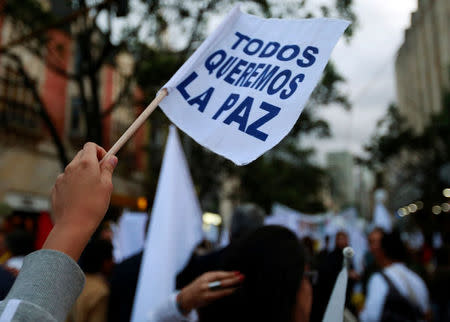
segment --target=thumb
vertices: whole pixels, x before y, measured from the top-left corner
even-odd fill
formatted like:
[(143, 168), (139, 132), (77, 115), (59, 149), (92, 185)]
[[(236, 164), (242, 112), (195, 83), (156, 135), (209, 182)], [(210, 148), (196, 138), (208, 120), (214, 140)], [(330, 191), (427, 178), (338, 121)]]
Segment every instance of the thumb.
[(118, 159), (115, 155), (111, 156), (103, 162), (102, 162), (100, 170), (101, 170), (101, 175), (103, 180), (107, 181), (111, 181), (114, 170), (118, 162)]

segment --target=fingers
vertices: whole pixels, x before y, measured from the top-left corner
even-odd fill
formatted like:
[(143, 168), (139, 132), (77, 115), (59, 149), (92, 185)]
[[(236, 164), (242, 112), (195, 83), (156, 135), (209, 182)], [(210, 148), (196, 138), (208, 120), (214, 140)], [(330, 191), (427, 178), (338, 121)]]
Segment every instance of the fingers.
[(89, 161), (89, 163), (98, 163), (98, 161), (102, 160), (105, 155), (107, 154), (106, 150), (94, 143), (90, 142), (89, 142), (84, 145), (84, 146), (75, 156), (72, 161), (71, 164), (77, 163), (83, 159), (87, 161)]
[(208, 301), (214, 301), (219, 299), (230, 295), (235, 292), (238, 288), (237, 287), (235, 288), (231, 288), (223, 289), (215, 291), (208, 293)]
[(217, 271), (215, 272), (210, 272), (205, 274), (205, 279), (208, 283), (216, 281), (220, 281), (221, 285), (221, 288), (226, 288), (234, 286), (241, 283), (244, 279), (244, 275), (236, 271), (229, 272), (223, 271)]
[(83, 153), (82, 158), (87, 160), (91, 162), (95, 162), (98, 163), (97, 153), (97, 149), (100, 148), (99, 146), (94, 143), (90, 142), (89, 142), (85, 144), (83, 148)]
[(112, 175), (116, 166), (118, 162), (118, 160), (116, 156), (109, 156), (105, 161), (101, 163), (100, 168), (102, 180), (105, 183), (113, 185), (112, 184)]
[(100, 161), (101, 161), (106, 154), (107, 154), (106, 150), (101, 147), (97, 145), (96, 147), (97, 151), (97, 160)]
[(238, 275), (234, 275), (231, 277), (221, 280), (221, 287), (223, 288), (227, 288), (238, 285), (238, 284), (242, 283), (244, 279), (244, 275), (240, 274)]
[(234, 277), (240, 274), (239, 273), (239, 272), (234, 271), (230, 272), (224, 271), (213, 271), (205, 274), (205, 277), (208, 282), (212, 282), (214, 281), (221, 280)]
[(80, 160), (82, 158), (83, 150), (82, 148), (79, 152), (78, 150), (78, 152), (73, 159), (72, 162), (76, 162)]

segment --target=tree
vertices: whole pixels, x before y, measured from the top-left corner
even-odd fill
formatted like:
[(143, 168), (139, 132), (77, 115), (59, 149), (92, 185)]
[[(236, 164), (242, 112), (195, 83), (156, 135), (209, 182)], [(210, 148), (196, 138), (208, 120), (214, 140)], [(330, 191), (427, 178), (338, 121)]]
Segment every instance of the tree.
[[(450, 167), (450, 143), (448, 139), (450, 135), (450, 91), (445, 91), (442, 96), (443, 102), (441, 111), (431, 117), (430, 121), (425, 127), (421, 133), (417, 133), (407, 126), (405, 120), (400, 114), (397, 107), (393, 104), (389, 108), (387, 114), (378, 124), (378, 131), (372, 138), (371, 142), (365, 149), (370, 154), (366, 160), (366, 164), (379, 171), (388, 168), (390, 164), (395, 163), (398, 177), (390, 188), (392, 192), (391, 199), (395, 199), (391, 203), (397, 208), (419, 200), (424, 203), (424, 208), (412, 217), (427, 232), (431, 232), (435, 224), (434, 231), (446, 227), (444, 217), (429, 220), (432, 206), (439, 205), (446, 200), (442, 196), (442, 190), (450, 185), (450, 176), (444, 169)], [(386, 131), (381, 131), (381, 127), (385, 127)], [(400, 192), (404, 192), (404, 196), (400, 196)]]
[[(125, 49), (125, 43), (121, 42), (116, 44), (112, 43), (111, 26), (101, 31), (97, 22), (100, 13), (106, 13), (108, 22), (112, 19), (113, 12), (116, 11), (116, 1), (107, 0), (89, 5), (86, 0), (70, 1), (51, 1), (51, 6), (56, 10), (50, 11), (42, 5), (42, 1), (34, 0), (25, 0), (20, 2), (14, 1), (5, 1), (3, 11), (3, 15), (11, 19), (17, 34), (12, 42), (1, 48), (0, 53), (3, 57), (10, 60), (21, 78), (17, 86), (23, 86), (33, 93), (33, 102), (28, 106), (22, 107), (37, 111), (48, 130), (57, 149), (62, 169), (68, 164), (67, 150), (63, 140), (58, 133), (54, 122), (48, 112), (48, 108), (37, 87), (38, 82), (30, 74), (23, 57), (25, 52), (41, 60), (44, 65), (76, 86), (81, 102), (80, 106), (85, 132), (80, 142), (92, 141), (104, 146), (103, 129), (103, 119), (128, 96), (130, 98), (133, 73), (123, 75), (124, 85), (116, 100), (109, 105), (104, 112), (101, 102), (100, 70), (107, 64), (121, 51)], [(63, 57), (71, 50), (75, 52), (76, 61), (73, 71), (62, 63)], [(72, 41), (73, 49), (62, 43), (54, 32), (54, 30), (63, 30), (67, 33)], [(20, 100), (15, 102), (10, 100), (6, 97), (0, 97), (1, 100), (15, 106), (21, 106)], [(129, 30), (130, 36), (139, 29)], [(61, 18), (54, 14), (59, 9)], [(8, 79), (0, 79), (5, 83), (9, 83)]]

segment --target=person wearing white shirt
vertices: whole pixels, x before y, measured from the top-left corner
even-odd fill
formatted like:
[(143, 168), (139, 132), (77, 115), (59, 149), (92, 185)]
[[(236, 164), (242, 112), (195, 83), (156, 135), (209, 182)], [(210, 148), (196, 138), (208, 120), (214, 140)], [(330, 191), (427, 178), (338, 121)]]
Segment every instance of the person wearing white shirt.
[[(360, 320), (363, 322), (373, 322), (385, 320), (388, 308), (388, 303), (386, 303), (389, 293), (395, 290), (409, 302), (413, 308), (417, 308), (417, 311), (420, 316), (413, 317), (418, 320), (422, 320), (428, 317), (430, 312), (429, 295), (427, 288), (423, 280), (415, 273), (406, 267), (403, 262), (406, 256), (406, 252), (402, 242), (397, 233), (386, 234), (382, 237), (380, 247), (376, 248), (373, 255), (382, 271), (373, 274), (369, 280), (366, 300), (364, 308), (360, 314)], [(414, 314), (411, 310), (408, 314)], [(403, 312), (396, 312), (400, 314)]]

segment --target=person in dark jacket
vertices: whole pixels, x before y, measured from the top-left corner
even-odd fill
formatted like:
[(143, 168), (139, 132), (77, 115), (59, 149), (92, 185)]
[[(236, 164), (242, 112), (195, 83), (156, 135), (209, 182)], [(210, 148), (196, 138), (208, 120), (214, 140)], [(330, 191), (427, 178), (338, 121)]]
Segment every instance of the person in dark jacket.
[(143, 254), (143, 250), (137, 254), (116, 265), (113, 270), (110, 282), (110, 295), (109, 302), (108, 321), (113, 322), (130, 322), (139, 273)]
[(13, 274), (4, 268), (5, 267), (0, 266), (0, 301), (4, 299), (8, 293), (12, 286), (15, 280), (15, 278)]
[[(322, 321), (330, 297), (338, 275), (342, 268), (344, 258), (343, 253), (343, 249), (349, 245), (347, 232), (346, 234), (343, 230), (336, 233), (335, 242), (335, 249), (327, 255), (325, 259), (319, 264), (318, 281), (317, 286), (314, 288), (313, 303), (311, 315), (311, 321)], [(355, 272), (351, 269), (349, 272), (349, 283), (347, 289), (347, 295), (346, 306), (349, 302), (350, 292), (352, 288), (354, 276)]]

